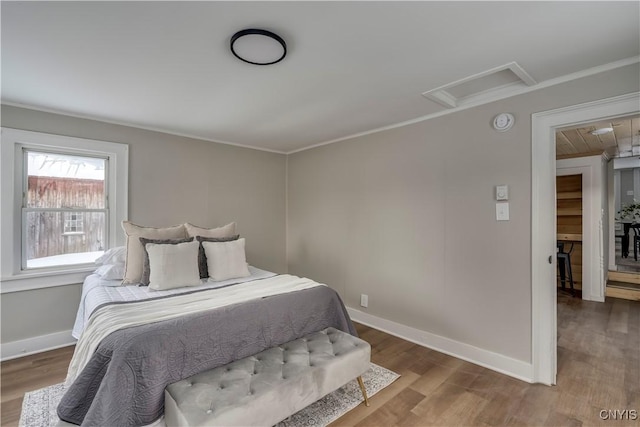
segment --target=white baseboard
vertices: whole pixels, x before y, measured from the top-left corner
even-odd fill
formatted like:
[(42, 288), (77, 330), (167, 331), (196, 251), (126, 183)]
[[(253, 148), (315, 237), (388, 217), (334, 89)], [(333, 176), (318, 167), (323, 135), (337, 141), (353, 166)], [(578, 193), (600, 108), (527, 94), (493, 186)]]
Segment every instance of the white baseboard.
[[(528, 382), (532, 382), (532, 364), (518, 360), (470, 345), (398, 323), (381, 318), (352, 308), (347, 307), (350, 316), (355, 321), (417, 344), (522, 380)], [(75, 344), (76, 340), (71, 335), (71, 330), (0, 344), (1, 354), (0, 360), (4, 361)]]
[(3, 343), (0, 346), (1, 355), (0, 360), (4, 361), (63, 347), (75, 344), (76, 340), (71, 335), (72, 330), (68, 330), (21, 340)]
[(391, 321), (351, 308), (347, 306), (347, 311), (354, 321), (374, 328), (414, 343), (452, 356), (487, 368), (510, 376), (529, 383), (533, 383), (533, 364), (515, 359), (467, 344)]
[(585, 293), (583, 293), (582, 298), (584, 300), (598, 302), (604, 302), (605, 300), (604, 296), (596, 295), (585, 295)]

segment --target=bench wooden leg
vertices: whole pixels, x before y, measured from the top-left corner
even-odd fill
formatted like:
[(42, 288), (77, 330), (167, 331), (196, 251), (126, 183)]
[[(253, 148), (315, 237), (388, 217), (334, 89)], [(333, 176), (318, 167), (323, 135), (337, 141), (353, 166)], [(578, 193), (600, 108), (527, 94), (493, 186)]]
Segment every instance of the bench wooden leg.
[(361, 376), (359, 376), (357, 377), (358, 383), (359, 385), (364, 398), (364, 402), (367, 407), (370, 406), (367, 395), (365, 387)]

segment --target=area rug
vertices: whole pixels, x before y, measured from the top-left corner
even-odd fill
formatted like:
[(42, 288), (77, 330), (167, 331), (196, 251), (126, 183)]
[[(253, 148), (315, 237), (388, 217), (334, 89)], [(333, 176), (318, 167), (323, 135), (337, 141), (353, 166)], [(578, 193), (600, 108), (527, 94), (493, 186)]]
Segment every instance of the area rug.
[[(357, 381), (354, 380), (337, 390), (278, 424), (278, 427), (295, 427), (300, 426), (317, 427), (326, 426), (360, 404), (363, 400)], [(56, 408), (64, 392), (63, 384), (61, 383), (49, 387), (26, 393), (24, 397), (20, 419), (20, 427), (44, 427), (67, 426), (72, 425), (60, 421), (56, 413)], [(374, 395), (397, 379), (400, 375), (372, 363), (370, 368), (362, 377), (369, 397)], [(162, 421), (153, 426), (164, 426), (164, 422)]]

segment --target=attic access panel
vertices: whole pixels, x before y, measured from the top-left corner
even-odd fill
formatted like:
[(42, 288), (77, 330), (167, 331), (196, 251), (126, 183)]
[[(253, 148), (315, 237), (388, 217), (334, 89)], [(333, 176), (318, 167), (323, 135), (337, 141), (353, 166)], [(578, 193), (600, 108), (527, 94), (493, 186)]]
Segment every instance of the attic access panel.
[(448, 108), (455, 108), (466, 104), (475, 103), (490, 98), (507, 95), (509, 92), (513, 92), (520, 88), (534, 85), (538, 83), (521, 67), (515, 61), (507, 64), (473, 75), (422, 93), (423, 96)]

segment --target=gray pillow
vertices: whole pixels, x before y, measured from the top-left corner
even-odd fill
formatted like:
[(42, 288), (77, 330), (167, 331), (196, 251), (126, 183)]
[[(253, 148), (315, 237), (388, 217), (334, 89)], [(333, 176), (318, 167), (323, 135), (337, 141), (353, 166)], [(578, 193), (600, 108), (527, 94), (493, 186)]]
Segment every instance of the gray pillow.
[(143, 266), (142, 275), (140, 280), (140, 284), (144, 286), (148, 286), (150, 282), (150, 268), (149, 255), (146, 248), (146, 243), (163, 244), (177, 244), (189, 242), (193, 242), (193, 237), (189, 238), (177, 239), (150, 239), (139, 237), (140, 242), (143, 248)]
[(207, 260), (204, 248), (203, 247), (202, 242), (225, 242), (237, 240), (239, 239), (239, 234), (229, 237), (212, 237), (196, 236), (197, 241), (200, 242), (199, 248), (198, 261), (199, 270), (201, 279), (209, 278)]

